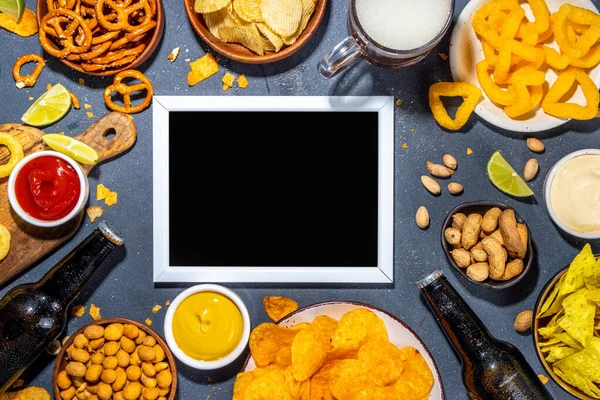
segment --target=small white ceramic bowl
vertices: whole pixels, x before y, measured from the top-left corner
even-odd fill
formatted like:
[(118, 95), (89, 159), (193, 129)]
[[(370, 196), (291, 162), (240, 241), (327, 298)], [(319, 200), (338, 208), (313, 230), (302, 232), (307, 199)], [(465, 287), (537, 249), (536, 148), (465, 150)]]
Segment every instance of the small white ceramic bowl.
[[(22, 159), (15, 167), (11, 173), (8, 182), (8, 197), (12, 208), (22, 219), (31, 224), (40, 227), (46, 228), (59, 226), (71, 220), (81, 212), (87, 202), (89, 194), (89, 182), (87, 176), (79, 164), (71, 158), (61, 153), (54, 151), (38, 151), (30, 154)], [(33, 217), (24, 211), (19, 204), (16, 198), (14, 187), (17, 176), (25, 164), (34, 159), (43, 156), (53, 156), (62, 159), (73, 167), (78, 176), (81, 190), (80, 195), (76, 204), (72, 211), (64, 217), (60, 219), (51, 221), (41, 220)]]
[[(178, 295), (171, 303), (166, 314), (164, 322), (164, 327), (165, 339), (173, 354), (183, 363), (193, 368), (201, 370), (215, 370), (227, 366), (237, 359), (243, 352), (249, 340), (251, 324), (249, 313), (242, 299), (233, 291), (223, 286), (212, 284), (200, 284), (189, 288)], [(244, 325), (243, 330), (242, 337), (234, 350), (226, 356), (220, 359), (212, 361), (205, 361), (194, 359), (183, 352), (177, 344), (173, 335), (173, 318), (176, 310), (183, 300), (191, 295), (200, 292), (213, 292), (221, 294), (233, 301), (241, 313)]]
[(544, 193), (546, 208), (553, 222), (562, 230), (572, 236), (584, 239), (600, 239), (600, 232), (584, 233), (575, 231), (564, 224), (557, 216), (552, 207), (550, 193), (553, 179), (559, 169), (568, 161), (579, 156), (592, 154), (596, 155), (600, 155), (600, 149), (584, 149), (570, 153), (561, 159), (551, 168), (546, 177), (544, 184)]

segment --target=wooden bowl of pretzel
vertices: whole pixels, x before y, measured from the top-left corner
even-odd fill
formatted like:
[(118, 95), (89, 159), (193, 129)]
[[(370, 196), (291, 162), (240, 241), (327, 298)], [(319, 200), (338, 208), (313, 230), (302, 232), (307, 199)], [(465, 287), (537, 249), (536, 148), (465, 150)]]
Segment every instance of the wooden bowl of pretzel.
[(146, 61), (158, 47), (164, 28), (164, 12), (162, 0), (37, 0), (37, 13), (39, 25), (39, 37), (40, 43), (46, 52), (58, 58), (65, 64), (77, 71), (91, 75), (110, 76), (124, 70), (134, 69)]

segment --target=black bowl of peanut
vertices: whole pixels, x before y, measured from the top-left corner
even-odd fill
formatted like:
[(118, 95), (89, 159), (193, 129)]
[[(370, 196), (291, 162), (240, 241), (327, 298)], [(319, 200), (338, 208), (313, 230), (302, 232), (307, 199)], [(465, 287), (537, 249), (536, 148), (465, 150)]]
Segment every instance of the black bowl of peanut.
[(502, 289), (510, 287), (520, 281), (531, 268), (533, 257), (531, 234), (525, 221), (510, 207), (501, 203), (489, 201), (475, 201), (461, 204), (453, 209), (446, 218), (442, 226), (441, 239), (442, 247), (449, 262), (462, 277), (477, 285), (492, 289)]
[(146, 326), (136, 321), (122, 318), (109, 318), (96, 321), (79, 329), (65, 342), (57, 356), (53, 372), (53, 390), (55, 399), (70, 400), (82, 399), (121, 400), (145, 399), (150, 400), (173, 400), (177, 389), (177, 372), (174, 357), (162, 337)]

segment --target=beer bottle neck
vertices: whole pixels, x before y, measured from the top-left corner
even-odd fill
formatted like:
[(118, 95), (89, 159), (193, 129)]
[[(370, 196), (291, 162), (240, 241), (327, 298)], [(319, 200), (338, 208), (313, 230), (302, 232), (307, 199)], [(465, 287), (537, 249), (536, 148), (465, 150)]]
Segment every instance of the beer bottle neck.
[(481, 321), (446, 279), (442, 276), (422, 289), (422, 294), (430, 308), (437, 318), (445, 333), (455, 350), (464, 362), (468, 360), (474, 361), (483, 357), (494, 345), (494, 339)]

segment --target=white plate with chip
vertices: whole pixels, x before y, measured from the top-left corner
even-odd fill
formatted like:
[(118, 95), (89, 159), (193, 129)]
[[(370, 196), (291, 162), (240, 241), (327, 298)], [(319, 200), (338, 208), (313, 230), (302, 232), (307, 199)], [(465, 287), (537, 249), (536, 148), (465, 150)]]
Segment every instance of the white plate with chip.
[[(411, 346), (418, 350), (423, 356), (432, 372), (434, 377), (434, 384), (428, 400), (443, 400), (445, 399), (441, 376), (438, 368), (430, 352), (424, 343), (410, 327), (392, 314), (371, 305), (358, 302), (342, 301), (331, 301), (325, 302), (317, 303), (303, 307), (291, 313), (276, 323), (285, 327), (289, 327), (304, 322), (312, 322), (318, 315), (326, 315), (337, 320), (339, 320), (345, 313), (358, 308), (365, 308), (371, 310), (384, 321), (388, 333), (389, 341), (399, 347), (407, 346)], [(254, 370), (256, 366), (250, 354), (243, 367), (244, 372)]]
[[(472, 26), (472, 19), (477, 10), (490, 0), (470, 0), (460, 14), (454, 26), (450, 41), (449, 59), (452, 76), (454, 81), (460, 81), (470, 83), (480, 87), (476, 73), (476, 64), (484, 58), (481, 44)], [(569, 119), (560, 119), (547, 114), (540, 108), (532, 115), (525, 119), (512, 119), (507, 116), (502, 108), (493, 103), (483, 92), (483, 97), (474, 110), (478, 116), (491, 124), (508, 131), (523, 132), (541, 132), (557, 127), (569, 121)], [(569, 4), (599, 12), (591, 0), (569, 0)], [(579, 87), (568, 101), (583, 105), (585, 105), (585, 97)], [(565, 0), (545, 0), (551, 13), (558, 10)], [(596, 84), (600, 84), (600, 65), (589, 71), (589, 75)], [(553, 69), (547, 69), (546, 80), (549, 85), (553, 84), (558, 76)], [(533, 22), (534, 18), (527, 2), (520, 5), (526, 10), (526, 18)], [(558, 49), (557, 43), (553, 42), (549, 46)]]

